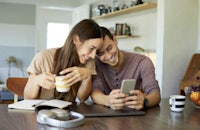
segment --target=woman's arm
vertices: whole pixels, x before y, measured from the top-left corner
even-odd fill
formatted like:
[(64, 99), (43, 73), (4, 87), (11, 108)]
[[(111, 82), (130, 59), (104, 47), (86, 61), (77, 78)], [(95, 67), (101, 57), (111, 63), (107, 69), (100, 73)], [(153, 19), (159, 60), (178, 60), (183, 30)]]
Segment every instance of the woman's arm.
[(29, 78), (24, 90), (24, 98), (27, 99), (36, 99), (40, 97), (40, 87), (42, 87), (46, 89), (51, 89), (55, 88), (55, 75), (53, 75), (49, 73), (45, 73), (37, 75), (34, 74), (30, 74)]
[(91, 93), (92, 89), (92, 80), (91, 76), (87, 76), (89, 77), (87, 78), (86, 79), (82, 81), (80, 88), (78, 90), (77, 96), (80, 101), (82, 102), (86, 100), (87, 100), (87, 99)]
[(27, 99), (37, 99), (39, 94), (40, 87), (37, 80), (37, 76), (32, 74), (29, 76), (29, 78), (24, 90), (24, 98)]
[(71, 86), (76, 83), (79, 82), (81, 82), (81, 84), (79, 88), (77, 93), (77, 97), (78, 97), (80, 101), (85, 101), (89, 96), (91, 92), (92, 88), (92, 83), (91, 72), (88, 68), (80, 67), (72, 67), (68, 68), (60, 72), (60, 74), (65, 75), (64, 80), (65, 78), (67, 82), (66, 83), (70, 86)]

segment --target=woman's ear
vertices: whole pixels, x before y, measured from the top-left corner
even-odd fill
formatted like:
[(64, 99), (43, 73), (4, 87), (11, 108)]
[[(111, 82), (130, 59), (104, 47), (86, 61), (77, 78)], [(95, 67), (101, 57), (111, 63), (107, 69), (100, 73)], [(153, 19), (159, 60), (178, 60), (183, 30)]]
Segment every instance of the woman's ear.
[(78, 44), (80, 41), (79, 37), (76, 33), (73, 37), (73, 42), (75, 45), (79, 45)]

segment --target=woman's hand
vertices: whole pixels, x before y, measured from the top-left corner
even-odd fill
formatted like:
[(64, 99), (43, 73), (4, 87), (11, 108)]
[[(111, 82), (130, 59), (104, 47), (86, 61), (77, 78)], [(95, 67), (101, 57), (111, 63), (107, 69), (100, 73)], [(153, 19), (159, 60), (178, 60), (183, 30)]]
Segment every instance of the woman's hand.
[(117, 110), (118, 110), (124, 107), (125, 105), (125, 100), (126, 94), (121, 93), (120, 90), (121, 89), (115, 89), (111, 91), (108, 97), (109, 103), (109, 105), (112, 109)]
[(38, 74), (36, 78), (37, 82), (39, 85), (40, 86), (46, 89), (51, 89), (56, 87), (55, 84), (55, 75), (54, 75), (50, 73), (43, 73), (39, 75)]
[(85, 79), (91, 76), (91, 73), (89, 69), (81, 67), (71, 67), (69, 68), (68, 68), (60, 72), (59, 74), (64, 75), (65, 75), (64, 78), (65, 79), (68, 81), (66, 83), (70, 86), (71, 86), (76, 83)]
[(29, 77), (28, 81), (24, 90), (24, 98), (27, 99), (35, 99), (40, 98), (41, 95), (40, 90), (41, 87), (50, 90), (48, 89), (52, 89), (56, 87), (55, 84), (55, 75), (54, 75), (50, 73), (43, 73), (38, 75), (32, 74), (30, 74)]

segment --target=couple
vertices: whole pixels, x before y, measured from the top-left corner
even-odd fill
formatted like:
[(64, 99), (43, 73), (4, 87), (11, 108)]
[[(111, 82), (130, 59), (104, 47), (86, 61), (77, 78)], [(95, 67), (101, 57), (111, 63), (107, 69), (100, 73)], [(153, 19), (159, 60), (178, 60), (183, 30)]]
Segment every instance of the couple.
[[(53, 99), (53, 98), (75, 102), (76, 97), (81, 101), (85, 101), (90, 95), (95, 103), (111, 107), (113, 109), (118, 110), (125, 106), (139, 110), (148, 107), (156, 106), (160, 101), (160, 92), (158, 84), (155, 78), (155, 73), (153, 65), (150, 59), (142, 55), (120, 51), (117, 46), (117, 39), (110, 33), (108, 29), (101, 27), (95, 22), (89, 19), (85, 19), (76, 24), (71, 31), (62, 47), (43, 50), (36, 54), (27, 70), (29, 77), (27, 84), (24, 91), (24, 99)], [(67, 84), (72, 87), (68, 93), (60, 93), (56, 91), (54, 82), (57, 75), (64, 75), (67, 80)], [(131, 96), (128, 96), (120, 92), (120, 86), (123, 79), (132, 79), (136, 79), (136, 90), (130, 91)]]

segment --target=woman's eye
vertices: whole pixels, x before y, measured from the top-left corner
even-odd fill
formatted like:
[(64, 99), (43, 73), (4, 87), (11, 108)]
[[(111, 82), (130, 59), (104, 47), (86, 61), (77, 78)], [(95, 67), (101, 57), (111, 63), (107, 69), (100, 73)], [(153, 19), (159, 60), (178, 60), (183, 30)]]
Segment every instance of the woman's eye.
[(96, 48), (92, 47), (91, 46), (90, 51), (92, 51)]

